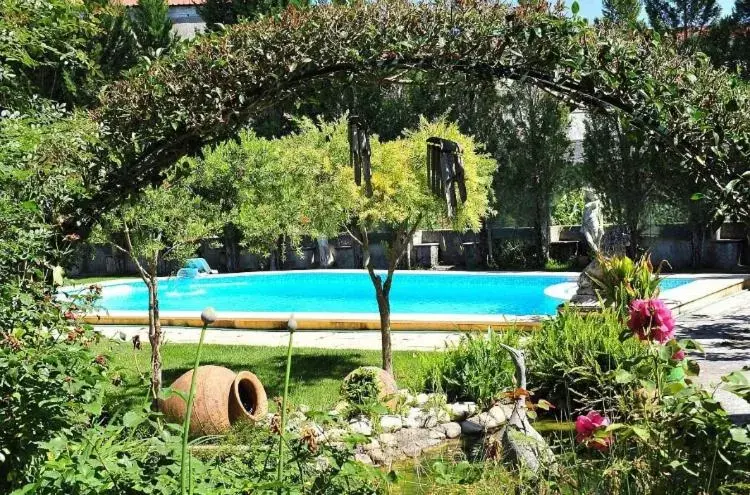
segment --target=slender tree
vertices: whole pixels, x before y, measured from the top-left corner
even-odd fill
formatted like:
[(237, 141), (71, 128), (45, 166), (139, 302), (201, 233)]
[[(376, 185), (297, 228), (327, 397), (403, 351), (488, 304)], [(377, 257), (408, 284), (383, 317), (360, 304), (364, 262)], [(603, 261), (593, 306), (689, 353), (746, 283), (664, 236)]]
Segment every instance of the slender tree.
[[(456, 124), (449, 124), (442, 120), (429, 122), (422, 118), (418, 130), (406, 133), (403, 138), (384, 143), (372, 139), (372, 194), (367, 194), (365, 183), (357, 189), (355, 215), (347, 229), (352, 237), (362, 248), (364, 265), (374, 286), (380, 319), (383, 369), (392, 374), (391, 319), (390, 294), (396, 269), (410, 247), (413, 236), (418, 228), (438, 225), (447, 226), (460, 231), (481, 229), (482, 220), (489, 212), (489, 195), (496, 162), (480, 152), (472, 138), (461, 133)], [(457, 142), (461, 147), (468, 201), (460, 205), (452, 218), (447, 217), (446, 203), (431, 192), (428, 183), (426, 165), (426, 144), (429, 137), (438, 137)], [(377, 273), (372, 251), (371, 233), (384, 230), (389, 232), (386, 249), (385, 273)], [(337, 135), (341, 136), (345, 124), (339, 121)]]
[(602, 4), (603, 18), (617, 24), (633, 25), (637, 23), (642, 9), (642, 4), (640, 0), (604, 0)]
[(537, 261), (542, 265), (549, 259), (551, 204), (562, 183), (561, 179), (570, 165), (570, 144), (567, 134), (569, 114), (567, 108), (538, 89), (525, 85), (513, 85), (502, 97), (505, 110), (496, 124), (500, 128), (497, 133), (500, 142), (496, 155), (501, 166), (495, 181), (498, 199), (509, 205), (500, 209), (512, 212), (518, 217), (524, 216), (531, 220), (535, 232)]
[(586, 132), (584, 140), (584, 160), (582, 171), (586, 181), (595, 189), (603, 202), (605, 214), (610, 220), (624, 226), (629, 236), (629, 245), (626, 253), (632, 258), (640, 255), (641, 237), (648, 208), (667, 198), (671, 191), (664, 187), (664, 177), (667, 170), (674, 171), (677, 167), (668, 168), (668, 159), (658, 143), (651, 141), (643, 131), (632, 126), (626, 121), (614, 115), (593, 114), (586, 123)]
[(143, 54), (153, 58), (160, 55), (169, 50), (176, 40), (172, 30), (173, 23), (169, 16), (169, 6), (166, 0), (139, 0), (137, 6), (133, 12), (133, 28), (140, 50)]
[(148, 296), (149, 340), (151, 347), (151, 392), (155, 408), (162, 385), (162, 363), (161, 354), (162, 334), (159, 305), (159, 268), (162, 260), (180, 261), (194, 254), (200, 240), (212, 233), (210, 209), (194, 194), (179, 182), (146, 189), (140, 197), (106, 214), (101, 220), (92, 236), (93, 242), (105, 242), (129, 257), (147, 288)]

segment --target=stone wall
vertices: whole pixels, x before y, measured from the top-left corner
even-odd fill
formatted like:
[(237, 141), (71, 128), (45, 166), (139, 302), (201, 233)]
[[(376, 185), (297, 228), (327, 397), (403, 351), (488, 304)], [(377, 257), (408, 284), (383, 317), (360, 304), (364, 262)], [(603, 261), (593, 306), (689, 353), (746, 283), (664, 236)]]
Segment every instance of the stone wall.
[[(402, 268), (433, 268), (435, 258), (440, 265), (466, 269), (481, 269), (479, 237), (476, 233), (461, 233), (445, 230), (416, 232), (409, 258), (403, 261)], [(702, 252), (702, 268), (729, 271), (748, 263), (747, 232), (742, 224), (726, 224), (714, 234), (705, 236)], [(666, 259), (674, 270), (691, 269), (693, 255), (692, 234), (687, 225), (665, 225), (650, 228), (642, 243), (650, 250), (654, 263)], [(124, 255), (108, 247), (98, 246), (82, 248), (77, 265), (68, 271), (73, 275), (137, 275), (135, 267)], [(579, 226), (551, 226), (552, 254), (563, 261), (585, 254), (585, 246)], [(360, 268), (363, 260), (361, 248), (345, 233), (328, 242), (334, 258), (333, 268)], [(316, 241), (308, 240), (296, 250), (288, 250), (283, 258), (282, 265), (284, 269), (306, 269), (319, 267), (319, 255)], [(494, 249), (501, 249), (505, 241), (531, 245), (535, 239), (533, 229), (497, 227), (490, 232)], [(211, 266), (222, 272), (226, 272), (226, 256), (223, 249), (215, 241), (202, 244), (198, 254), (206, 259)], [(382, 269), (387, 267), (385, 243), (388, 234), (374, 234), (370, 236), (372, 258), (376, 267)], [(252, 271), (269, 268), (268, 260), (249, 253), (243, 253), (240, 260), (240, 271)], [(159, 267), (162, 274), (174, 273), (178, 267), (166, 262)]]

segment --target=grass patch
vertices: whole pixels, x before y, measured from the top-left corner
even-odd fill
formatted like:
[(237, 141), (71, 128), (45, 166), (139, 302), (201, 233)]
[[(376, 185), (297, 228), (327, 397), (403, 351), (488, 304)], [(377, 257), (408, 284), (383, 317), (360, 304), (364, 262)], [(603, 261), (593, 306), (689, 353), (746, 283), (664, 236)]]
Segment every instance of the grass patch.
[(129, 275), (127, 276), (106, 276), (92, 277), (70, 278), (66, 277), (64, 280), (64, 285), (88, 285), (108, 281), (121, 279), (125, 280), (136, 279), (140, 280), (137, 276), (133, 275)]
[[(342, 379), (351, 371), (360, 366), (379, 366), (381, 361), (380, 351), (296, 348), (293, 354), (289, 400), (295, 405), (304, 404), (316, 410), (328, 410), (338, 402)], [(227, 345), (204, 345), (200, 364), (224, 366), (235, 371), (248, 370), (256, 374), (263, 383), (269, 398), (280, 396), (283, 388), (286, 347), (231, 346)], [(99, 344), (97, 351), (108, 355), (112, 369), (120, 374), (123, 380), (122, 386), (112, 386), (108, 396), (111, 404), (126, 407), (139, 403), (145, 399), (148, 389), (145, 381), (150, 371), (150, 347), (145, 343), (141, 351), (134, 351), (130, 343), (106, 339)], [(432, 352), (395, 351), (394, 356), (394, 372), (399, 386), (419, 390), (423, 388)], [(164, 385), (168, 386), (180, 375), (192, 368), (197, 344), (185, 344), (167, 343), (162, 348)]]

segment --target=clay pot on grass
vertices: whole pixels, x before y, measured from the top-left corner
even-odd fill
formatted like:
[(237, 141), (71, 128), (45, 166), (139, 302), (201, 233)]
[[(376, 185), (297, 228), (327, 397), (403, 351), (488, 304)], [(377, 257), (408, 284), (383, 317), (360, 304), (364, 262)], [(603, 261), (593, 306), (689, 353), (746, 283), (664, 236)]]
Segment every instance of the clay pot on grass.
[[(268, 408), (267, 396), (264, 387), (255, 374), (247, 371), (236, 373), (221, 366), (199, 366), (197, 373), (197, 379), (189, 434), (194, 437), (223, 434), (235, 423), (239, 421), (257, 422), (265, 418)], [(160, 409), (169, 420), (176, 423), (184, 423), (187, 406), (186, 400), (175, 393), (165, 400), (160, 401)], [(171, 389), (179, 392), (187, 397), (189, 393), (193, 371), (191, 370), (182, 375), (172, 384)]]

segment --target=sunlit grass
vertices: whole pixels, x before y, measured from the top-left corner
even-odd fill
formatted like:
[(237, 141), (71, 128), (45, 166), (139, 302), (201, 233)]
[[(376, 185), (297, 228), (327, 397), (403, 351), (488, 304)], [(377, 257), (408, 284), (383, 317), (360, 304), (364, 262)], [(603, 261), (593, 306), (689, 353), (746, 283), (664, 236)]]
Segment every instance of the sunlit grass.
[[(296, 405), (303, 404), (318, 410), (328, 410), (339, 401), (339, 389), (343, 378), (351, 371), (360, 366), (379, 365), (381, 360), (380, 351), (304, 348), (294, 348), (290, 389), (290, 401)], [(280, 396), (283, 386), (286, 348), (280, 347), (270, 347), (215, 345), (204, 345), (200, 364), (224, 366), (235, 371), (246, 370), (256, 373), (263, 383), (269, 398)], [(134, 350), (131, 343), (105, 339), (99, 346), (99, 351), (109, 355), (111, 366), (123, 379), (123, 385), (111, 389), (109, 394), (110, 404), (127, 406), (144, 399), (147, 393), (146, 379), (150, 370), (150, 348), (146, 341), (140, 351)], [(399, 386), (422, 390), (430, 353), (420, 352), (395, 351), (393, 355), (395, 375)], [(180, 375), (192, 368), (197, 345), (166, 343), (162, 348), (164, 385), (168, 386)]]

